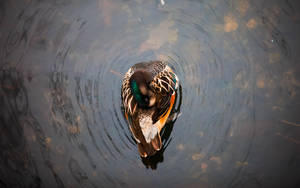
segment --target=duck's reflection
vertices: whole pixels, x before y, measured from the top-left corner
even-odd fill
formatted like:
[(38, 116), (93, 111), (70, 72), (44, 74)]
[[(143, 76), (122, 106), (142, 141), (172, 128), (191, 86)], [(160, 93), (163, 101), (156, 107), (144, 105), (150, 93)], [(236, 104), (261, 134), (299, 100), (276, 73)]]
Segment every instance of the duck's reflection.
[(173, 120), (166, 124), (162, 130), (162, 134), (161, 137), (163, 144), (163, 148), (154, 155), (146, 158), (141, 157), (141, 159), (146, 168), (151, 168), (149, 169), (155, 170), (157, 167), (158, 163), (162, 163), (164, 160), (164, 152), (170, 143), (172, 139), (171, 135), (172, 129), (173, 131), (174, 124), (180, 113), (180, 108), (182, 101), (182, 88), (180, 84), (179, 87), (179, 94), (176, 98), (175, 104), (176, 104), (174, 109), (172, 110), (172, 114), (170, 115), (172, 119)]

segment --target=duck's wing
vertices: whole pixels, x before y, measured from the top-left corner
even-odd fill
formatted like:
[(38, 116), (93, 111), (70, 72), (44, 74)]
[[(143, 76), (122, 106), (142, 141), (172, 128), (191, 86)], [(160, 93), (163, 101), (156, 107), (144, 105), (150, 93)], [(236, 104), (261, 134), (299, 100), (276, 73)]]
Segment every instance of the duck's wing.
[(153, 80), (151, 84), (151, 86), (156, 93), (157, 97), (156, 110), (152, 117), (153, 121), (158, 127), (160, 131), (162, 127), (163, 127), (167, 119), (174, 104), (176, 96), (176, 91), (178, 87), (178, 79), (177, 77), (171, 69), (170, 67), (166, 66), (164, 70), (156, 75)]
[(129, 80), (130, 80), (130, 78), (134, 72), (135, 71), (131, 68), (130, 68), (125, 75), (122, 83), (122, 87), (121, 91), (122, 95), (122, 100), (124, 109), (125, 117), (127, 120), (129, 124), (130, 129), (134, 137), (137, 142), (140, 142), (140, 140), (138, 139), (140, 135), (139, 136), (140, 131), (138, 131), (138, 126), (134, 126), (137, 124), (134, 122), (133, 122), (135, 118), (132, 117), (137, 116), (137, 111), (136, 111), (138, 103), (137, 105), (137, 103), (134, 99), (133, 93), (131, 92)]
[(130, 87), (130, 83), (129, 82), (130, 78), (134, 72), (132, 68), (130, 68), (126, 73), (123, 80), (122, 84), (122, 88), (121, 90), (123, 103), (125, 111), (126, 114), (127, 112), (127, 115), (133, 115), (133, 111), (134, 113), (136, 106), (137, 108), (137, 103), (134, 99), (133, 94), (131, 91)]

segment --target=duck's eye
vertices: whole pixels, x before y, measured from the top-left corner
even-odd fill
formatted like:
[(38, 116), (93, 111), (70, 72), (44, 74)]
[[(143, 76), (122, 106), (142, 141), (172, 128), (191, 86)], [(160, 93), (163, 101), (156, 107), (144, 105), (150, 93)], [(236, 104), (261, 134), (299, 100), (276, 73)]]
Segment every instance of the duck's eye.
[(149, 98), (147, 97), (144, 98), (144, 99), (147, 104), (149, 102)]

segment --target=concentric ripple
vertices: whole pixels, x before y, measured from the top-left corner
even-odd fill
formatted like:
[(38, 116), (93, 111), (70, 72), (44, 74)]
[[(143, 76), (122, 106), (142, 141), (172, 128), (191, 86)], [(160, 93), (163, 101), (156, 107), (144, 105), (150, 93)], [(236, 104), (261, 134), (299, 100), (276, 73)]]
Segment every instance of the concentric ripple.
[[(296, 187), (300, 167), (299, 160), (299, 115), (299, 52), (299, 3), (288, 1), (255, 1), (241, 0), (231, 1), (207, 0), (197, 1), (145, 1), (141, 0), (123, 1), (96, 0), (22, 1), (11, 0), (0, 2), (0, 102), (1, 106), (0, 125), (0, 187), (224, 187)], [(153, 157), (144, 159), (139, 156), (136, 145), (123, 114), (121, 98), (121, 85), (124, 74), (133, 64), (153, 60), (166, 61), (174, 70), (180, 81), (173, 119), (162, 131), (163, 149)]]

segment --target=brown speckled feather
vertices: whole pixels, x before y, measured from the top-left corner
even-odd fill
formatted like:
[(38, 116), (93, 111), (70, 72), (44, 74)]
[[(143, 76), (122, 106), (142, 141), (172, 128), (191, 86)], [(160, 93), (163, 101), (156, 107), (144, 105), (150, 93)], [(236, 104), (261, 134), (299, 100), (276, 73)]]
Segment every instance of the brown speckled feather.
[[(140, 124), (139, 123), (141, 116), (148, 116), (152, 118), (153, 126), (162, 117), (167, 113), (172, 106), (170, 103), (170, 98), (175, 92), (178, 86), (177, 80), (178, 81), (177, 77), (170, 68), (164, 62), (158, 61), (147, 62), (149, 63), (144, 62), (136, 64), (129, 69), (125, 75), (122, 85), (122, 98), (125, 111), (125, 116), (129, 124), (132, 133), (134, 137), (138, 144), (139, 153), (143, 157), (147, 156), (152, 155), (157, 151), (161, 149), (162, 145), (160, 135), (159, 133), (160, 129), (158, 130), (158, 134), (152, 138), (150, 142), (147, 142), (146, 140)], [(151, 82), (149, 83), (149, 87), (155, 94), (156, 102), (154, 106), (150, 108), (146, 109), (141, 109), (138, 104), (134, 97), (130, 87), (130, 78), (135, 72), (140, 70), (149, 72), (151, 77)]]

